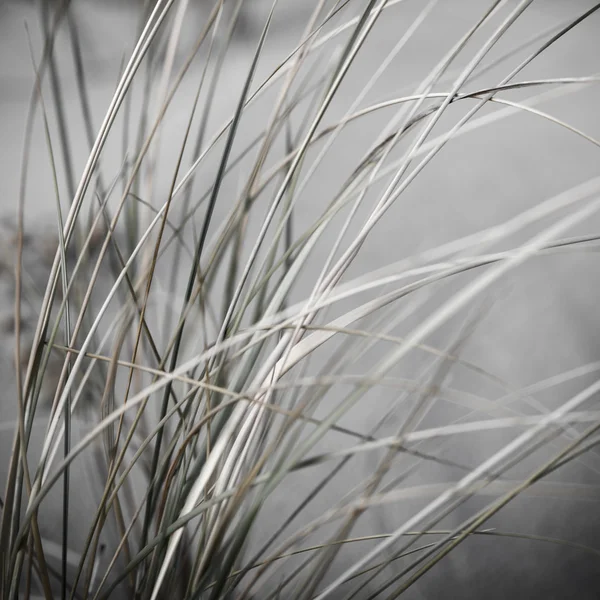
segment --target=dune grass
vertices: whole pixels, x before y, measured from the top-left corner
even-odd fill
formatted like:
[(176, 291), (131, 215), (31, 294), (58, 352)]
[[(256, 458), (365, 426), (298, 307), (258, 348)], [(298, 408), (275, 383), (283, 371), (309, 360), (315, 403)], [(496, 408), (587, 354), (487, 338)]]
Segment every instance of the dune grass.
[[(254, 8), (248, 0), (197, 6), (185, 0), (162, 0), (139, 7), (139, 25), (100, 123), (93, 110), (76, 2), (41, 3), (42, 50), (32, 45), (33, 88), (27, 123), (15, 237), (15, 396), (7, 399), (18, 411), (2, 435), (14, 434), (1, 506), (0, 585), (2, 598), (353, 598), (398, 597), (469, 538), (524, 538), (596, 555), (599, 551), (582, 542), (489, 526), (488, 520), (564, 466), (594, 452), (598, 439), (598, 364), (591, 362), (522, 388), (462, 355), (493, 304), (500, 283), (531, 262), (597, 250), (598, 236), (578, 229), (599, 211), (600, 176), (569, 185), (489, 227), (409, 252), (390, 246), (385, 261), (367, 267), (359, 261), (385, 221), (437, 159), (465, 136), (523, 116), (573, 135), (594, 152), (599, 143), (590, 131), (552, 112), (552, 100), (590, 93), (599, 75), (534, 76), (537, 59), (595, 17), (599, 5), (575, 11), (561, 24), (520, 33), (519, 42), (503, 43), (535, 1), (473, 3), (469, 25), (414, 83), (397, 75), (398, 58), (411, 62), (414, 38), (424, 31), (443, 3), (378, 0), (315, 1), (297, 12), (285, 2)], [(35, 331), (25, 344), (21, 327), (28, 250), (24, 230), (29, 181), (37, 176), (29, 161), (34, 128), (41, 127), (53, 181), (47, 192), (56, 207), (55, 241), (37, 302)], [(371, 68), (354, 68), (384, 19), (397, 20), (398, 37)], [(292, 52), (271, 65), (271, 41), (288, 10), (304, 23)], [(58, 34), (68, 41), (79, 105), (65, 101), (62, 56), (54, 52)], [(447, 448), (488, 432), (502, 441), (461, 462)], [(499, 399), (453, 387), (451, 377), (456, 368), (502, 390)], [(584, 376), (593, 378), (555, 407), (544, 406), (538, 395)], [(234, 89), (224, 89), (224, 70), (243, 53), (247, 54)], [(72, 128), (82, 128), (89, 152), (83, 164), (72, 147)], [(442, 423), (429, 418), (444, 400), (462, 410)], [(376, 533), (364, 519), (384, 507), (394, 513)], [(380, 79), (398, 78), (393, 96), (372, 97)], [(348, 135), (362, 121), (374, 124), (369, 137)], [(214, 126), (222, 102), (232, 109), (224, 122)], [(349, 99), (345, 84), (350, 76), (360, 83)], [(253, 31), (235, 29), (238, 17), (252, 22)], [(83, 488), (93, 489), (93, 502), (83, 505)], [(192, 41), (183, 34), (194, 19)]]

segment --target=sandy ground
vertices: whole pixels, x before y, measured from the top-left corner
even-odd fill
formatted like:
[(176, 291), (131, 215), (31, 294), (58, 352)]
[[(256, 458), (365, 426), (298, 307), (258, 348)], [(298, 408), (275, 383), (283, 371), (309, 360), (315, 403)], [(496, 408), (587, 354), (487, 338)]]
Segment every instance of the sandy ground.
[[(460, 137), (443, 150), (380, 221), (362, 249), (348, 276), (357, 275), (451, 240), (506, 221), (522, 211), (597, 175), (599, 147), (534, 114), (517, 114)], [(469, 394), (496, 402), (507, 393), (599, 359), (597, 294), (600, 277), (594, 252), (576, 252), (536, 259), (515, 270), (499, 284), (481, 322), (461, 349), (461, 357), (494, 374), (505, 388), (457, 366), (448, 385), (463, 394), (438, 404), (421, 426), (433, 426), (469, 413)], [(471, 539), (409, 593), (409, 598), (532, 598), (583, 598), (596, 598), (600, 579), (597, 556), (575, 549), (521, 539)], [(600, 525), (597, 514), (599, 459), (594, 452), (510, 504), (488, 526), (569, 539), (596, 547)], [(0, 15), (0, 198), (4, 212), (14, 212), (18, 191), (24, 126), (33, 79), (24, 23), (28, 23), (37, 57), (41, 46), (33, 10), (8, 2)], [(83, 45), (93, 117), (98, 126), (113, 91), (122, 55), (129, 50), (136, 23), (135, 12), (121, 9), (117, 3), (94, 3), (76, 2), (76, 15)], [(369, 95), (366, 102), (408, 93), (471, 24), (480, 2), (455, 0), (441, 3)], [(321, 164), (317, 175), (306, 189), (297, 218), (298, 232), (311, 223), (394, 112), (383, 111), (350, 127)], [(522, 80), (596, 74), (598, 70), (600, 15), (595, 15), (539, 58), (518, 77)], [(336, 122), (417, 12), (420, 3), (413, 1), (391, 9), (361, 53), (324, 121)], [(431, 466), (407, 476), (406, 486), (422, 485), (420, 494), (371, 512), (361, 520), (355, 534), (387, 532), (439, 492), (435, 485), (456, 479), (456, 473)], [(38, 120), (30, 163), (34, 175), (27, 181), (27, 222), (54, 231), (55, 199), (46, 145)], [(259, 1), (251, 17), (247, 40), (238, 39), (226, 64), (209, 128), (214, 133), (231, 112), (250, 59), (250, 41), (257, 32), (267, 4)], [(589, 87), (544, 103), (539, 108), (600, 139), (600, 90)], [(536, 1), (491, 56), (584, 10), (591, 2)], [(256, 79), (260, 81), (293, 47), (301, 31), (307, 7), (289, 0), (277, 19)], [(66, 39), (59, 38), (58, 47), (65, 104), (73, 109), (69, 134), (76, 174), (81, 172), (88, 154)], [(161, 166), (170, 174), (183, 133), (196, 82), (191, 76), (177, 95), (161, 133)], [(444, 457), (475, 465), (507, 438), (487, 431), (444, 448)], [(395, 390), (383, 390), (346, 416), (343, 425), (367, 432), (395, 400)], [(548, 389), (535, 396), (543, 408), (549, 411), (594, 380), (593, 373)], [(265, 515), (281, 514), (314, 483), (296, 476), (270, 500)], [(304, 518), (317, 516), (353, 483), (353, 470), (343, 472), (304, 513)], [(301, 275), (295, 294), (303, 299), (333, 241), (333, 235), (317, 247), (308, 269)], [(242, 127), (241, 140), (251, 139), (269, 113), (269, 97), (250, 112)], [(3, 353), (1, 421), (10, 421), (12, 375)], [(102, 164), (107, 176), (119, 169), (121, 140), (115, 134), (109, 142)], [(420, 377), (428, 360), (418, 353), (394, 372), (394, 376)], [(444, 328), (429, 341), (445, 349), (460, 329), (459, 321)], [(223, 190), (214, 222), (227, 215), (228, 195), (236, 192), (238, 183), (232, 176)], [(449, 527), (491, 499), (482, 494), (471, 501), (444, 525)], [(535, 415), (537, 409), (518, 399), (509, 407), (498, 405), (494, 416), (508, 416), (512, 409)], [(568, 235), (596, 233), (600, 224), (597, 214), (569, 231)], [(402, 326), (407, 332), (439, 299), (434, 297)], [(171, 183), (167, 177), (155, 181), (154, 198), (157, 203)], [(504, 65), (487, 74), (482, 85), (497, 82), (509, 69)], [(268, 517), (257, 529), (257, 543), (273, 529)], [(399, 416), (387, 423), (380, 434), (392, 434), (399, 426)], [(466, 279), (437, 288), (444, 298)], [(506, 97), (515, 101), (532, 95), (531, 91), (516, 91)], [(380, 359), (383, 348), (365, 358), (366, 368)], [(214, 165), (209, 161), (198, 179), (205, 184)], [(362, 462), (365, 474), (376, 467), (374, 456)], [(195, 25), (187, 23), (185, 45), (191, 43)], [(362, 555), (364, 545), (347, 552), (346, 559)], [(9, 435), (3, 430), (0, 451), (7, 452)], [(520, 241), (535, 233), (530, 228), (511, 239)], [(334, 448), (342, 442), (333, 435), (324, 446)], [(515, 469), (507, 479), (517, 479), (524, 474)]]

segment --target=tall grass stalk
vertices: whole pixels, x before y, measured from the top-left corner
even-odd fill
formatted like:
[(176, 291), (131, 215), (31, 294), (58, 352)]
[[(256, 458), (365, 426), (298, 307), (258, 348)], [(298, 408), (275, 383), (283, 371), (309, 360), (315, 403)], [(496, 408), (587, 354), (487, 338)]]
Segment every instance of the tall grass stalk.
[[(551, 261), (585, 260), (599, 249), (600, 177), (570, 177), (562, 147), (548, 148), (564, 177), (557, 186), (512, 204), (493, 188), (522, 176), (504, 170), (469, 199), (472, 207), (500, 201), (487, 220), (460, 206), (452, 187), (431, 187), (474, 136), (478, 141), (463, 179), (475, 178), (479, 159), (506, 127), (519, 145), (519, 127), (546, 128), (595, 156), (600, 133), (573, 108), (581, 98), (597, 99), (598, 72), (535, 70), (548, 54), (584, 38), (581, 29), (598, 22), (597, 5), (574, 4), (549, 26), (542, 17), (550, 4), (533, 0), (419, 3), (400, 0), (316, 0), (307, 3), (162, 0), (121, 8), (134, 24), (111, 96), (100, 111), (91, 65), (95, 49), (83, 33), (90, 4), (66, 1), (40, 3), (39, 30), (30, 26), (33, 89), (27, 115), (17, 216), (6, 235), (10, 285), (14, 348), (5, 360), (15, 381), (3, 391), (0, 435), (4, 441), (0, 542), (0, 594), (2, 598), (268, 599), (389, 598), (428, 589), (432, 574), (452, 579), (443, 566), (475, 542), (492, 565), (497, 545), (527, 543), (597, 558), (598, 550), (574, 532), (569, 540), (545, 532), (541, 518), (529, 529), (500, 517), (521, 498), (567, 496), (575, 507), (581, 498), (598, 498), (597, 486), (554, 479), (572, 467), (597, 475), (599, 363), (591, 358), (530, 379), (509, 376), (496, 352), (512, 322), (507, 311), (495, 337), (482, 333), (511, 288), (530, 285)], [(43, 169), (35, 159), (38, 119), (44, 134), (42, 155), (52, 174), (43, 200), (56, 206), (52, 231), (30, 230), (31, 194)], [(465, 16), (455, 37), (435, 39), (445, 11), (457, 9)], [(456, 202), (455, 224), (433, 235)], [(556, 339), (540, 341), (548, 355), (564, 346)], [(413, 82), (413, 65), (425, 65)], [(414, 231), (415, 213), (426, 217)]]

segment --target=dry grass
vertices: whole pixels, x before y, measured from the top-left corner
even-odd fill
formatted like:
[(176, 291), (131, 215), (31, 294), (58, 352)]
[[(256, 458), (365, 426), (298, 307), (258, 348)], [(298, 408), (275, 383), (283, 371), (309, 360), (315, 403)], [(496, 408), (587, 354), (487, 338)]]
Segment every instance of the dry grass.
[[(597, 498), (596, 485), (556, 481), (556, 473), (572, 465), (596, 476), (598, 362), (563, 367), (526, 386), (490, 369), (476, 354), (502, 342), (485, 335), (487, 319), (506, 292), (505, 282), (532, 284), (552, 261), (592, 256), (599, 243), (592, 224), (600, 206), (600, 177), (565, 183), (479, 228), (447, 237), (441, 211), (423, 224), (422, 240), (442, 220), (442, 242), (412, 243), (410, 223), (414, 189), (448, 153), (459, 155), (463, 137), (474, 134), (493, 141), (496, 127), (524, 117), (576, 140), (593, 154), (599, 145), (590, 122), (553, 108), (555, 101), (595, 94), (597, 74), (535, 72), (540, 58), (598, 18), (595, 9), (572, 6), (566, 20), (547, 28), (536, 25), (533, 1), (474, 3), (461, 33), (451, 44), (422, 48), (436, 58), (414, 84), (401, 73), (444, 4), (378, 0), (316, 1), (294, 14), (304, 25), (292, 52), (274, 62), (274, 39), (289, 6), (248, 7), (248, 0), (195, 8), (186, 0), (145, 3), (101, 124), (94, 113), (76, 3), (41, 3), (42, 52), (32, 49), (35, 84), (28, 116), (18, 212), (2, 255), (15, 254), (1, 266), (14, 342), (2, 358), (16, 384), (2, 406), (3, 482), (0, 540), (0, 585), (2, 598), (357, 598), (394, 597), (417, 589), (423, 576), (441, 561), (455, 560), (467, 540), (493, 555), (506, 539), (594, 557), (600, 552), (575, 534), (568, 541), (520, 526), (502, 528), (488, 523), (525, 497)], [(29, 186), (40, 174), (29, 164), (36, 127), (42, 133), (57, 224), (52, 232), (24, 230)], [(68, 41), (81, 119), (67, 100), (55, 40)], [(398, 30), (392, 45), (377, 44), (388, 20)], [(73, 148), (73, 135), (87, 140), (89, 154), (83, 162)], [(381, 81), (392, 81), (394, 92), (373, 97)], [(453, 191), (441, 189), (436, 203), (452, 205)], [(543, 342), (559, 355), (566, 346), (558, 339)], [(560, 402), (544, 402), (547, 390), (557, 391)], [(242, 32), (234, 25), (241, 16), (248, 21)], [(382, 229), (392, 231), (383, 249)], [(511, 172), (498, 175), (507, 187)]]

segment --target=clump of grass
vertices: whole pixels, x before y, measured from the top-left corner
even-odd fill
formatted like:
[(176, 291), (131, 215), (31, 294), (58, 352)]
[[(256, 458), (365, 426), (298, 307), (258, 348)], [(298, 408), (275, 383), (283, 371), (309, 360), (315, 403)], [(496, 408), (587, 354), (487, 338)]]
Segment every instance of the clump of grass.
[[(9, 280), (15, 348), (2, 359), (14, 365), (14, 393), (2, 400), (5, 463), (0, 526), (0, 585), (2, 598), (393, 598), (421, 584), (423, 576), (473, 541), (485, 540), (488, 553), (504, 538), (556, 545), (563, 552), (599, 553), (580, 539), (562, 541), (533, 529), (491, 526), (488, 521), (571, 463), (594, 470), (599, 414), (592, 404), (599, 390), (597, 362), (568, 366), (529, 383), (508, 380), (479, 358), (478, 336), (513, 281), (532, 282), (549, 261), (586, 256), (598, 247), (593, 218), (600, 207), (598, 176), (529, 199), (507, 214), (499, 207), (493, 221), (458, 235), (444, 225), (445, 208), (423, 223), (420, 234), (403, 226), (431, 199), (414, 191), (469, 133), (492, 149), (499, 125), (512, 119), (534, 119), (597, 151), (598, 140), (572, 116), (545, 107), (593, 93), (597, 74), (536, 75), (538, 61), (595, 19), (598, 4), (548, 28), (538, 26), (534, 1), (476, 3), (467, 12), (461, 36), (436, 44), (426, 34), (444, 3), (408, 3), (399, 0), (315, 1), (302, 8), (274, 1), (270, 7), (248, 1), (205, 3), (200, 11), (187, 1), (160, 0), (140, 7), (138, 27), (100, 122), (96, 115), (76, 3), (44, 3), (40, 17), (43, 49), (32, 49), (35, 82), (29, 113), (17, 218), (12, 228), (14, 259), (1, 275)], [(36, 122), (41, 129), (51, 185), (46, 193), (57, 208), (54, 230), (25, 235), (28, 187), (37, 173), (28, 165)], [(76, 87), (77, 109), (65, 100), (63, 53), (54, 53), (57, 40), (67, 40)], [(408, 76), (415, 53), (433, 52), (434, 58), (413, 83)], [(302, 30), (291, 46), (280, 31), (285, 18), (302, 19)], [(493, 196), (494, 180), (471, 203), (481, 204)], [(440, 190), (436, 206), (452, 204), (452, 190)], [(74, 153), (74, 136), (85, 140), (87, 157)], [(560, 403), (543, 403), (544, 392), (559, 389)], [(441, 215), (441, 242), (429, 237)], [(487, 336), (483, 348), (492, 352), (500, 342)], [(382, 82), (391, 82), (392, 93), (379, 92)], [(570, 485), (548, 484), (569, 495)]]

